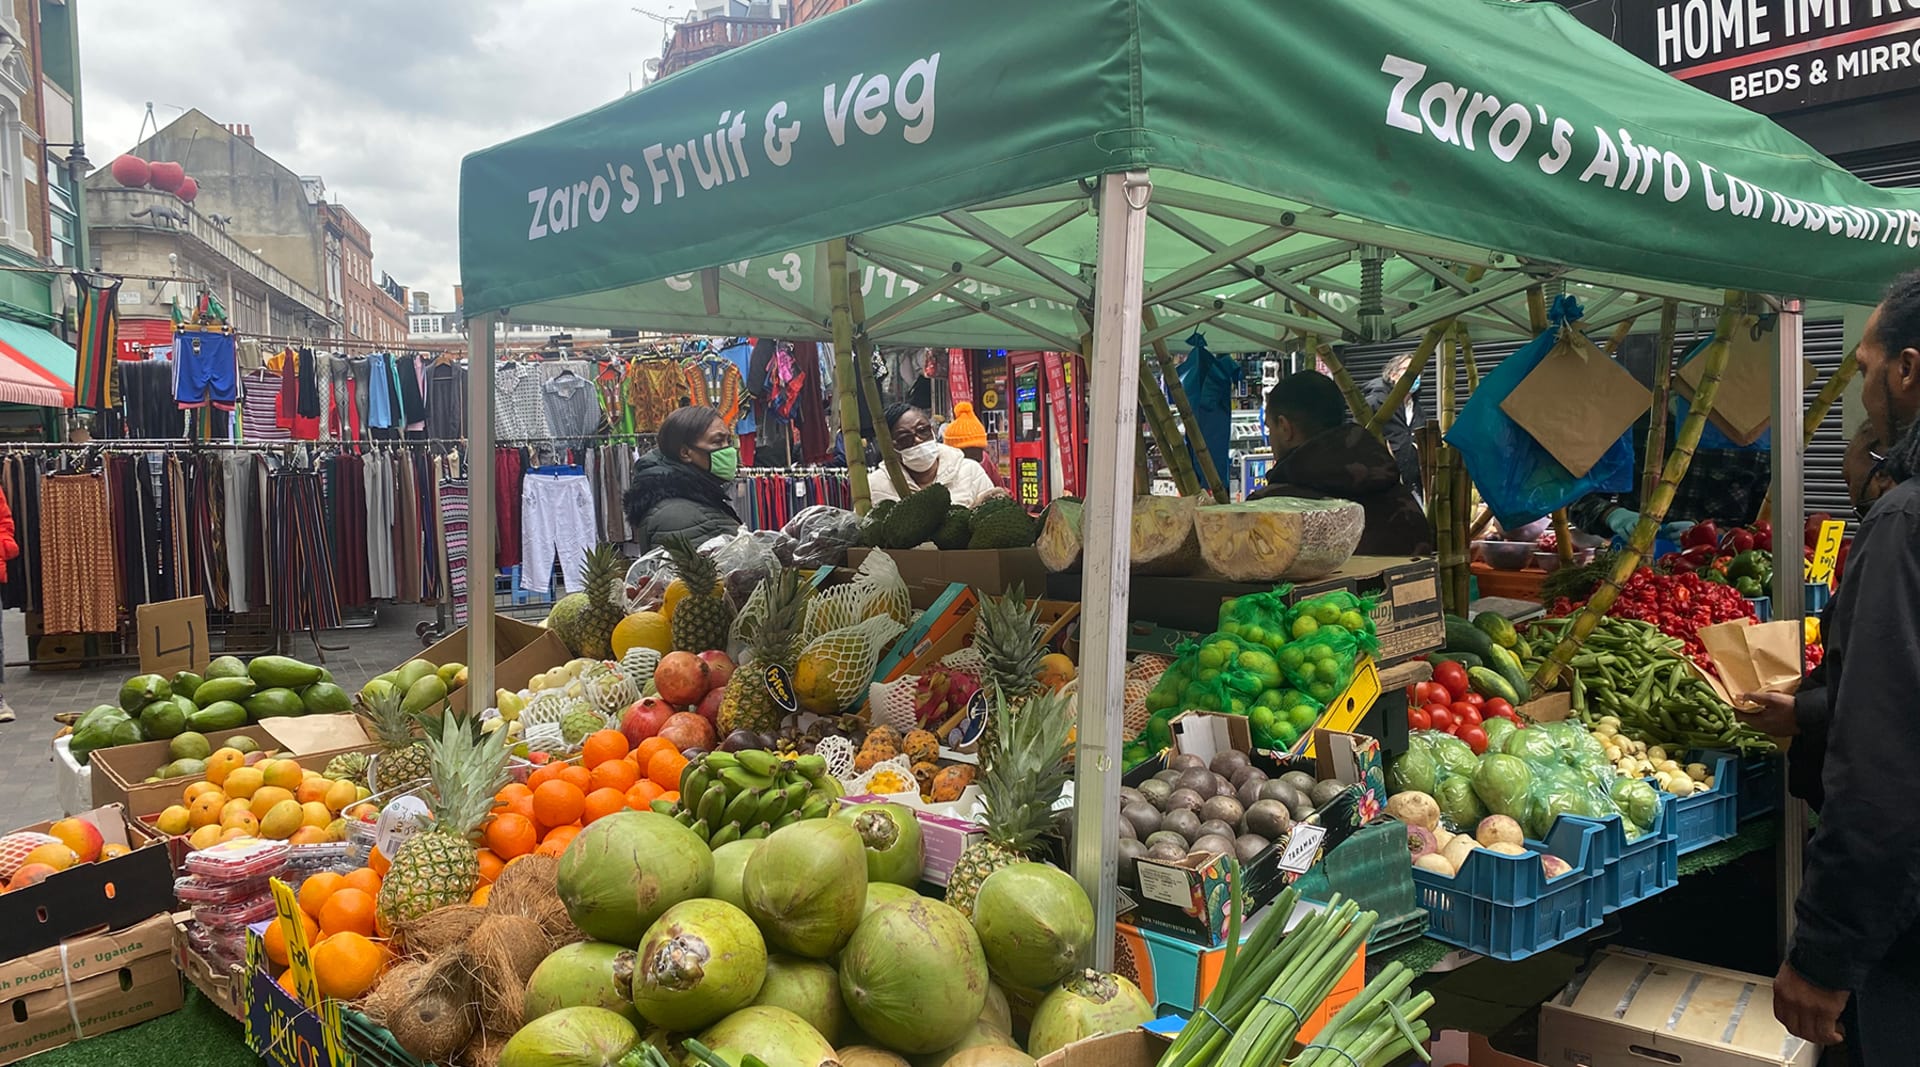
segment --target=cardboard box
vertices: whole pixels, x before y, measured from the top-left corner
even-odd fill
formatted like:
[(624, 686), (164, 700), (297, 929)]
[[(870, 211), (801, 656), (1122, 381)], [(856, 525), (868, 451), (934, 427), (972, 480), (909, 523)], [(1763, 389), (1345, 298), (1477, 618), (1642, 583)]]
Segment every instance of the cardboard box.
[[(902, 550), (884, 549), (895, 562), (902, 578), (911, 588), (918, 583), (963, 583), (986, 595), (1004, 595), (1015, 585), (1021, 585), (1028, 596), (1037, 596), (1048, 588), (1048, 573), (1034, 548), (990, 550), (947, 550), (917, 548)], [(855, 548), (848, 551), (848, 567), (857, 569), (869, 553), (878, 549)]]
[(1038, 1060), (1038, 1067), (1155, 1067), (1171, 1043), (1170, 1039), (1142, 1028), (1121, 1033), (1103, 1034), (1068, 1045)]
[[(205, 777), (182, 777), (148, 784), (145, 779), (172, 761), (168, 741), (154, 741), (97, 750), (91, 756), (93, 800), (96, 805), (121, 804), (135, 817), (154, 815), (180, 802), (184, 788)], [(278, 717), (226, 731), (217, 731), (208, 739), (217, 746), (226, 738), (243, 735), (253, 739), (264, 749), (273, 749), (299, 759), (306, 768), (318, 771), (335, 755), (357, 751), (374, 752), (377, 748), (352, 712), (294, 717)]]
[(71, 940), (0, 964), (0, 1064), (7, 1064), (85, 1038), (128, 1027), (175, 1011), (184, 1004), (183, 987), (172, 957), (173, 921), (163, 912), (118, 932), (106, 932)]
[[(114, 859), (76, 865), (34, 885), (16, 888), (0, 896), (0, 959), (12, 959), (45, 949), (97, 927), (118, 931), (173, 907), (173, 873), (164, 839), (132, 820), (119, 805), (108, 805), (78, 816), (98, 828), (105, 844), (126, 845), (131, 851)], [(44, 833), (52, 824), (47, 822), (19, 829)]]
[(79, 669), (88, 657), (90, 637), (78, 634), (55, 634), (28, 638), (28, 644), (32, 670), (41, 671)]
[[(495, 669), (494, 687), (515, 690), (523, 688), (534, 675), (564, 664), (572, 657), (559, 637), (544, 628), (496, 614), (494, 659)], [(412, 659), (424, 660), (437, 666), (453, 662), (467, 663), (468, 628), (462, 627), (420, 653), (393, 665), (389, 670), (396, 670)], [(468, 687), (463, 687), (449, 695), (448, 704), (455, 713), (467, 711)], [(489, 705), (493, 696), (490, 692), (486, 697)]]
[(1462, 1067), (1544, 1067), (1538, 1061), (1500, 1051), (1494, 1048), (1487, 1037), (1480, 1034), (1449, 1030), (1441, 1033), (1428, 1043), (1428, 1050), (1433, 1058), (1432, 1062), (1456, 1064)]
[(1771, 979), (1610, 946), (1557, 997), (1541, 1007), (1539, 1057), (1545, 1067), (1643, 1067), (1649, 1061), (1699, 1067), (1814, 1067), (1821, 1050), (1788, 1034), (1773, 1015)]

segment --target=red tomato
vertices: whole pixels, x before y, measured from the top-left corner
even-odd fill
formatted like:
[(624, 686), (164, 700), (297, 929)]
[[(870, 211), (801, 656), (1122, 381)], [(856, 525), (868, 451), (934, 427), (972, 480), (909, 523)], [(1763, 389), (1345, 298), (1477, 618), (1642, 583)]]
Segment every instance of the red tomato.
[(1488, 746), (1488, 739), (1483, 729), (1478, 724), (1461, 729), (1458, 734), (1459, 738), (1465, 742), (1473, 753), (1477, 755), (1483, 754)]
[(1434, 681), (1445, 687), (1454, 700), (1463, 697), (1469, 690), (1469, 681), (1466, 669), (1458, 662), (1448, 660), (1437, 664), (1434, 669)]
[(1500, 717), (1512, 719), (1516, 715), (1510, 703), (1502, 698), (1493, 698), (1485, 702), (1482, 710), (1484, 715), (1496, 715)]
[(1484, 707), (1485, 699), (1482, 695), (1476, 692), (1469, 692), (1460, 698), (1467, 703), (1477, 707)]
[(1428, 706), (1425, 710), (1429, 717), (1432, 728), (1451, 733), (1454, 725), (1454, 718), (1450, 709), (1441, 705), (1435, 704)]
[(1419, 682), (1414, 686), (1416, 703), (1423, 706), (1433, 703), (1450, 703), (1451, 697), (1445, 687), (1435, 682)]
[(1431, 720), (1427, 711), (1422, 708), (1414, 708), (1410, 707), (1408, 711), (1408, 724), (1410, 730), (1427, 730), (1432, 728)]
[(1458, 701), (1451, 705), (1451, 710), (1454, 721), (1459, 727), (1478, 726), (1484, 721), (1479, 708), (1463, 700)]

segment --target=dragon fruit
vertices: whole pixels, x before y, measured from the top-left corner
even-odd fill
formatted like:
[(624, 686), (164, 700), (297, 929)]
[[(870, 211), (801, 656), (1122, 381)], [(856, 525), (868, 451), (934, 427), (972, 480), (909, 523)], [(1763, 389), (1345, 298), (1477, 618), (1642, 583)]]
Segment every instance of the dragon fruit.
[(978, 679), (970, 673), (942, 666), (934, 666), (918, 678), (914, 692), (914, 711), (919, 723), (926, 726), (937, 726), (944, 723), (964, 709), (973, 696), (981, 687)]

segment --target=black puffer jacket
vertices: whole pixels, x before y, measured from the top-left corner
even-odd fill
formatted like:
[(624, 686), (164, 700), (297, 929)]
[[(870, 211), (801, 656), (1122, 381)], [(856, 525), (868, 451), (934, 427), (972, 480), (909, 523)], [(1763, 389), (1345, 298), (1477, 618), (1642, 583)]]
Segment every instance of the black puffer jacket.
[(705, 471), (669, 458), (655, 448), (644, 455), (635, 465), (624, 500), (626, 514), (643, 552), (659, 546), (668, 538), (685, 535), (697, 545), (717, 535), (733, 533), (743, 526), (729, 499), (726, 485)]
[[(1392, 452), (1400, 480), (1411, 490), (1417, 493), (1421, 488), (1421, 462), (1412, 427), (1404, 407), (1389, 413), (1381, 428)], [(1364, 399), (1377, 412), (1389, 396), (1393, 383), (1382, 377), (1368, 382), (1363, 388)]]

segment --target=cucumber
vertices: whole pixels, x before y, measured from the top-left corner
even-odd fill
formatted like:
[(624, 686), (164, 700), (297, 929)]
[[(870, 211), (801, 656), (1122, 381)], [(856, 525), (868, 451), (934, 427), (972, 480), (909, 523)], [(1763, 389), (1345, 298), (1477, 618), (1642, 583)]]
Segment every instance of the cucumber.
[(1488, 659), (1489, 666), (1494, 670), (1507, 682), (1509, 687), (1518, 693), (1526, 693), (1530, 691), (1530, 682), (1517, 656), (1513, 652), (1495, 645)]
[(1467, 668), (1484, 666), (1484, 662), (1481, 657), (1471, 653), (1461, 652), (1441, 652), (1430, 654), (1427, 658), (1429, 663), (1436, 666), (1440, 663), (1446, 661), (1456, 662)]
[(1500, 673), (1485, 667), (1469, 667), (1468, 674), (1470, 684), (1474, 691), (1489, 699), (1503, 699), (1517, 708), (1522, 702), (1517, 692)]
[(1498, 646), (1509, 649), (1515, 648), (1518, 638), (1517, 631), (1510, 620), (1496, 612), (1482, 611), (1473, 618), (1472, 623), (1475, 627), (1486, 633)]
[(1492, 638), (1484, 631), (1458, 616), (1444, 615), (1445, 633), (1444, 649), (1448, 652), (1461, 652), (1470, 653), (1484, 660), (1488, 659), (1495, 644)]

